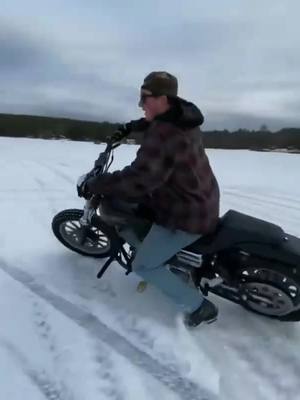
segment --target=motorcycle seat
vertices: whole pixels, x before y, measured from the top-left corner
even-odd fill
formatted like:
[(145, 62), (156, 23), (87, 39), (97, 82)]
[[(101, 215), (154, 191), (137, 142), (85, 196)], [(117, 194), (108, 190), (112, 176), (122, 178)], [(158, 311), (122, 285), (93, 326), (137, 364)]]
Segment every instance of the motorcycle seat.
[(212, 234), (202, 237), (192, 244), (186, 247), (185, 249), (192, 252), (198, 252), (203, 254), (208, 253), (214, 253), (223, 249), (236, 246), (243, 243), (262, 243), (277, 246), (281, 244), (285, 239), (285, 233), (282, 228), (274, 224), (268, 222), (230, 209), (219, 221), (216, 231)]

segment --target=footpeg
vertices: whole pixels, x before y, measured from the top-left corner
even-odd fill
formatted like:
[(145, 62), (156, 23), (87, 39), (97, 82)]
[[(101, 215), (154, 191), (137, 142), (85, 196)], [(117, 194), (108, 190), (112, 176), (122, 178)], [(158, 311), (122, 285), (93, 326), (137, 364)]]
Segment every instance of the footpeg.
[(203, 277), (200, 281), (200, 285), (203, 286), (207, 285), (206, 284), (210, 287), (214, 287), (220, 285), (222, 282), (223, 284), (223, 279), (220, 277), (216, 277), (212, 279), (207, 278)]
[(208, 292), (209, 288), (213, 288), (223, 283), (223, 279), (220, 277), (216, 277), (212, 279), (210, 279), (203, 277), (200, 281), (200, 287), (203, 288), (206, 293)]

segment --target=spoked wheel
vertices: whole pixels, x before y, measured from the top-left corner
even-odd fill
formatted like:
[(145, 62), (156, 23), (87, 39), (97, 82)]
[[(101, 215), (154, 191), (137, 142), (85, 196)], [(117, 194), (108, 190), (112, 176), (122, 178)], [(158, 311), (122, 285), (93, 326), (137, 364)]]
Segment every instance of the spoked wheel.
[(246, 268), (242, 274), (242, 281), (240, 285), (241, 304), (251, 310), (260, 314), (275, 318), (288, 320), (287, 316), (295, 311), (300, 303), (300, 282), (297, 282), (294, 278), (283, 272), (277, 272), (262, 268), (252, 269)]
[(73, 209), (71, 210), (66, 210), (61, 212), (54, 217), (52, 223), (52, 228), (55, 235), (60, 242), (70, 249), (80, 254), (92, 257), (101, 258), (109, 257), (112, 245), (111, 242), (110, 233), (108, 228), (104, 223), (96, 226), (91, 226), (85, 227), (80, 224), (80, 219), (83, 214), (82, 210)]

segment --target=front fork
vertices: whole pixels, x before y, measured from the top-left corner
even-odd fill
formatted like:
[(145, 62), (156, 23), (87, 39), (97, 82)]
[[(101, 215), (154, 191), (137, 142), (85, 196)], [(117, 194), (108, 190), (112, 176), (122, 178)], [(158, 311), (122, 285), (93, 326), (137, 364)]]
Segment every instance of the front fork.
[(91, 223), (92, 219), (95, 214), (100, 202), (100, 197), (96, 195), (90, 199), (86, 200), (83, 211), (83, 215), (79, 221), (82, 226), (87, 226), (91, 225)]
[[(124, 247), (125, 241), (123, 238), (119, 237), (118, 241), (116, 242), (110, 257), (105, 263), (97, 274), (97, 278), (101, 279), (103, 275), (108, 268), (112, 263), (112, 262), (116, 261), (122, 266), (126, 269), (126, 276), (131, 272), (131, 265), (133, 257), (133, 254), (128, 254)], [(90, 227), (93, 216), (96, 215), (96, 211), (99, 206), (100, 202), (99, 196), (93, 196), (90, 200), (86, 200), (83, 211), (83, 215), (80, 219), (80, 223), (82, 227), (83, 231), (88, 231), (88, 225)], [(83, 235), (84, 238), (84, 232)]]
[(82, 226), (87, 226), (91, 224), (91, 220), (96, 211), (95, 210), (92, 206), (91, 201), (92, 200), (86, 200), (83, 211), (83, 215), (80, 219), (79, 221)]
[(95, 198), (90, 198), (92, 199), (86, 200), (83, 211), (83, 214), (79, 221), (81, 226), (80, 243), (82, 245), (84, 244), (87, 238), (90, 233), (90, 231), (89, 227), (91, 226), (92, 220), (92, 219), (96, 213), (96, 210), (98, 206), (99, 202), (98, 200), (97, 204)]

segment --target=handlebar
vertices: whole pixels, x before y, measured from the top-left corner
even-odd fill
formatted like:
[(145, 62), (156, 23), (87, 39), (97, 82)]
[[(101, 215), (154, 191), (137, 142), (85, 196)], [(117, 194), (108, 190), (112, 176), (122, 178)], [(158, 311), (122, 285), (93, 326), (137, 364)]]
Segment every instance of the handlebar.
[[(115, 141), (110, 137), (108, 141), (104, 151), (99, 154), (98, 159), (94, 163), (94, 167), (87, 175), (87, 177), (94, 177), (98, 175), (102, 174), (108, 171), (114, 159), (113, 154), (114, 149), (120, 146), (123, 140)], [(102, 196), (100, 195), (93, 195), (90, 199), (86, 201), (84, 209), (84, 213), (80, 221), (81, 225), (88, 225), (91, 221), (92, 216), (93, 216), (95, 211), (99, 206)]]
[(119, 147), (122, 141), (114, 141), (112, 137), (110, 137), (107, 143), (105, 150), (99, 154), (98, 158), (94, 163), (94, 168), (90, 171), (89, 175), (91, 176), (95, 176), (102, 173), (107, 172), (113, 161), (113, 151), (118, 147)]

